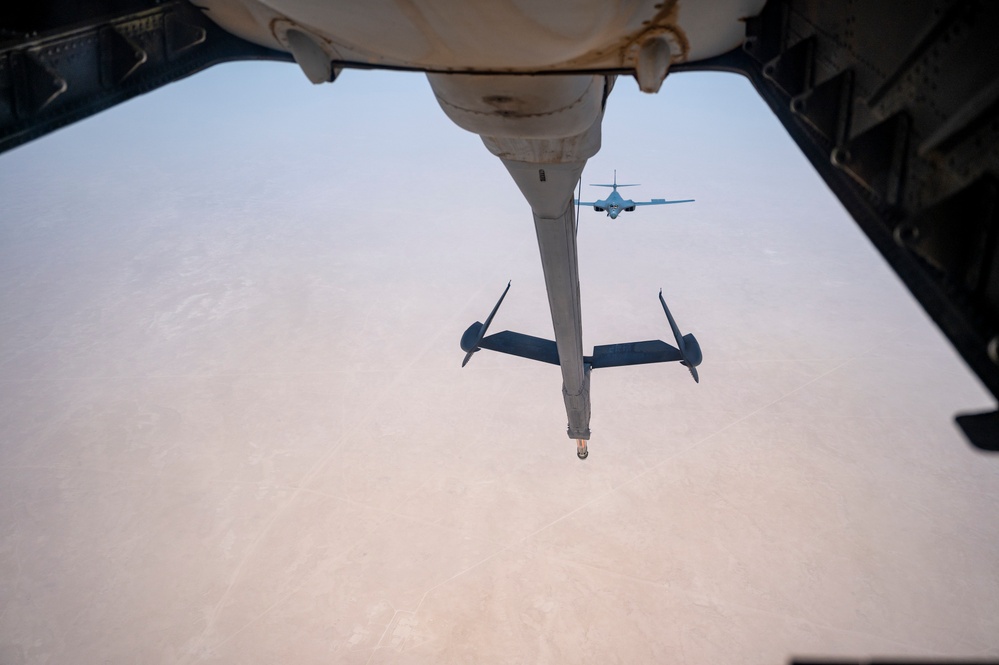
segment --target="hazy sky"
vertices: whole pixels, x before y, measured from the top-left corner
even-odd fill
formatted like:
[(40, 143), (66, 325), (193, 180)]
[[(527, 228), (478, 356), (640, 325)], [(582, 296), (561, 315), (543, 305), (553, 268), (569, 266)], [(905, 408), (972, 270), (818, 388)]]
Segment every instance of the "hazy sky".
[(697, 203), (641, 209), (615, 221), (584, 208), (578, 233), (585, 346), (670, 337), (656, 294), (661, 287), (682, 330), (695, 333), (705, 354), (698, 385), (676, 364), (594, 372), (591, 458), (580, 463), (567, 437), (558, 369), (483, 351), (461, 370), (460, 333), (487, 314), (509, 279), (514, 283), (493, 327), (549, 337), (551, 326), (530, 210), (498, 159), (444, 116), (422, 75), (348, 70), (334, 84), (314, 87), (290, 64), (226, 64), (121, 105), (0, 157), (0, 662), (647, 662), (778, 663), (795, 654), (997, 656), (997, 462), (969, 449), (950, 420), (955, 411), (991, 408), (989, 398), (825, 187), (745, 80), (726, 74), (677, 74), (653, 97), (621, 78), (606, 107), (602, 151), (587, 165), (583, 182), (635, 181), (634, 197), (695, 198)]
[[(527, 206), (499, 160), (492, 158), (476, 136), (454, 127), (439, 109), (422, 75), (347, 70), (333, 85), (310, 86), (295, 68), (280, 64), (228, 64), (130, 102), (0, 157), (1, 191), (8, 206), (5, 249), (16, 252), (13, 242), (27, 225), (41, 223), (58, 243), (67, 225), (93, 224), (93, 242), (111, 253), (117, 245), (102, 239), (120, 229), (137, 235), (173, 226), (178, 242), (196, 243), (225, 227), (254, 248), (258, 238), (284, 238), (337, 261), (371, 240), (389, 256), (398, 247), (405, 257), (388, 266), (372, 260), (359, 269), (394, 273), (419, 283), (422, 262), (430, 256), (434, 274), (461, 276), (470, 265), (486, 290), (481, 296), (482, 317), (509, 278), (515, 285), (503, 314), (541, 334), (550, 330), (537, 251)], [(715, 322), (734, 325), (742, 315), (769, 322), (774, 338), (730, 340), (705, 346), (706, 357), (781, 354), (799, 336), (818, 336), (832, 346), (845, 342), (839, 327), (851, 329), (863, 339), (862, 290), (848, 288), (847, 276), (861, 267), (895, 279), (743, 78), (728, 74), (678, 74), (669, 78), (659, 95), (642, 95), (629, 77), (619, 80), (607, 106), (602, 149), (584, 171), (584, 183), (609, 181), (616, 167), (622, 181), (643, 183), (630, 191), (636, 197), (696, 198), (694, 204), (640, 210), (614, 221), (586, 209), (581, 216), (580, 251), (586, 345), (661, 335), (655, 292), (663, 286), (683, 327), (711, 337)], [(786, 311), (805, 307), (842, 309), (833, 329), (820, 317), (814, 330), (788, 330), (780, 325)], [(906, 326), (907, 317), (893, 324), (894, 310), (909, 313), (912, 299), (904, 294), (877, 309), (880, 324)], [(622, 307), (648, 316), (645, 328), (619, 315)], [(305, 219), (328, 235), (310, 239), (302, 229)], [(604, 191), (584, 187), (584, 199)], [(700, 303), (693, 312), (684, 302)]]
[[(322, 217), (336, 244), (350, 251), (351, 239), (377, 236), (384, 245), (406, 245), (411, 252), (436, 254), (435, 267), (473, 263), (498, 293), (507, 279), (516, 281), (511, 298), (543, 304), (543, 285), (528, 208), (502, 165), (487, 152), (477, 137), (454, 127), (437, 106), (423, 75), (348, 71), (332, 85), (310, 86), (295, 68), (278, 63), (229, 64), (125, 104), (2, 156), (2, 191), (10, 212), (2, 233), (16, 239), (19, 225), (39, 220), (53, 229), (83, 223), (84, 203), (92, 203), (102, 217), (98, 233), (109, 233), (119, 223), (132, 230), (169, 224), (197, 224), (203, 232), (222, 216), (267, 228), (272, 235), (292, 230), (296, 219)], [(755, 274), (772, 269), (786, 256), (818, 272), (809, 300), (821, 301), (835, 286), (840, 261), (876, 263), (874, 253), (743, 78), (726, 74), (678, 74), (669, 78), (659, 95), (640, 94), (631, 78), (620, 79), (606, 109), (603, 147), (584, 172), (584, 183), (609, 181), (615, 168), (623, 181), (643, 183), (630, 192), (637, 197), (696, 198), (694, 204), (642, 210), (613, 222), (592, 211), (582, 211), (580, 244), (586, 338), (610, 321), (599, 312), (614, 303), (593, 302), (589, 285), (615, 281), (614, 299), (645, 301), (655, 317), (654, 292), (663, 285), (672, 296), (712, 302), (714, 288), (745, 289)], [(716, 283), (719, 264), (732, 260), (731, 246), (751, 242), (756, 255), (733, 284)], [(756, 295), (762, 319), (788, 304), (780, 291)], [(631, 255), (624, 272), (614, 260)], [(584, 187), (584, 199), (604, 191)]]

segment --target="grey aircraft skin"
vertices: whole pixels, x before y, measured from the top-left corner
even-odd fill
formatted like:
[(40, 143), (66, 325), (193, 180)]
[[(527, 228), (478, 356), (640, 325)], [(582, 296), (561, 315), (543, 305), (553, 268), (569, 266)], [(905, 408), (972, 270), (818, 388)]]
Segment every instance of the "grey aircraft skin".
[(616, 219), (621, 212), (633, 212), (639, 206), (661, 205), (694, 202), (694, 199), (676, 200), (669, 200), (653, 198), (651, 201), (639, 202), (624, 198), (616, 191), (620, 187), (640, 186), (636, 184), (617, 184), (616, 179), (616, 170), (614, 170), (614, 184), (589, 184), (593, 187), (609, 187), (614, 189), (606, 199), (602, 199), (592, 202), (584, 202), (576, 199), (577, 206), (592, 206), (596, 212), (604, 212), (612, 219)]

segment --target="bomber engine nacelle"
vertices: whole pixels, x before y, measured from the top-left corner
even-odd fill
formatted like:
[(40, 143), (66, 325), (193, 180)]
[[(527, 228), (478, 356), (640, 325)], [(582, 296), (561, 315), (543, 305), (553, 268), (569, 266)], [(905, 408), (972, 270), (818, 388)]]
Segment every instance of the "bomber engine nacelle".
[(637, 206), (631, 205), (633, 206), (627, 207), (623, 210), (626, 212), (631, 212), (635, 211), (636, 207)]
[(601, 207), (597, 206), (594, 206), (594, 211), (601, 212), (605, 212), (605, 209)]

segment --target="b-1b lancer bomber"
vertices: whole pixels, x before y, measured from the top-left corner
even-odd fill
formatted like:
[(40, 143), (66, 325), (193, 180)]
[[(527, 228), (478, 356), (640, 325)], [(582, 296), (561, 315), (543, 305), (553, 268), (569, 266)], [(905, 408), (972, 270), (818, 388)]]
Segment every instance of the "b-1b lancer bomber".
[(606, 199), (599, 199), (594, 202), (583, 202), (578, 199), (574, 202), (579, 206), (592, 206), (596, 212), (606, 212), (611, 219), (616, 219), (621, 212), (633, 212), (639, 206), (663, 205), (694, 202), (694, 199), (674, 200), (659, 199), (655, 198), (650, 201), (638, 202), (625, 198), (616, 190), (620, 187), (627, 187), (640, 186), (636, 184), (617, 184), (616, 179), (616, 170), (614, 170), (614, 184), (590, 184), (594, 187), (609, 187), (614, 189)]

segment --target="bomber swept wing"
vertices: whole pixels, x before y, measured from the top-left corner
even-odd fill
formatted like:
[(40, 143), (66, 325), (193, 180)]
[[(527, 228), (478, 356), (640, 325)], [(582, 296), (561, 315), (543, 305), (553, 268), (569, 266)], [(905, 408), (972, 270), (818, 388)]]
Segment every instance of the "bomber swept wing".
[(649, 201), (637, 202), (630, 199), (626, 199), (617, 192), (618, 188), (640, 186), (636, 184), (617, 184), (616, 179), (616, 169), (614, 175), (614, 182), (610, 184), (593, 184), (589, 186), (612, 188), (611, 194), (605, 199), (601, 199), (591, 202), (582, 202), (578, 198), (573, 201), (578, 206), (592, 206), (596, 212), (606, 212), (611, 219), (616, 219), (621, 212), (633, 212), (637, 206), (662, 205), (694, 202), (694, 199), (671, 200), (656, 198)]
[(638, 202), (632, 201), (632, 206), (638, 206), (661, 205), (694, 202), (694, 199), (672, 200), (668, 200), (654, 198), (647, 202)]

